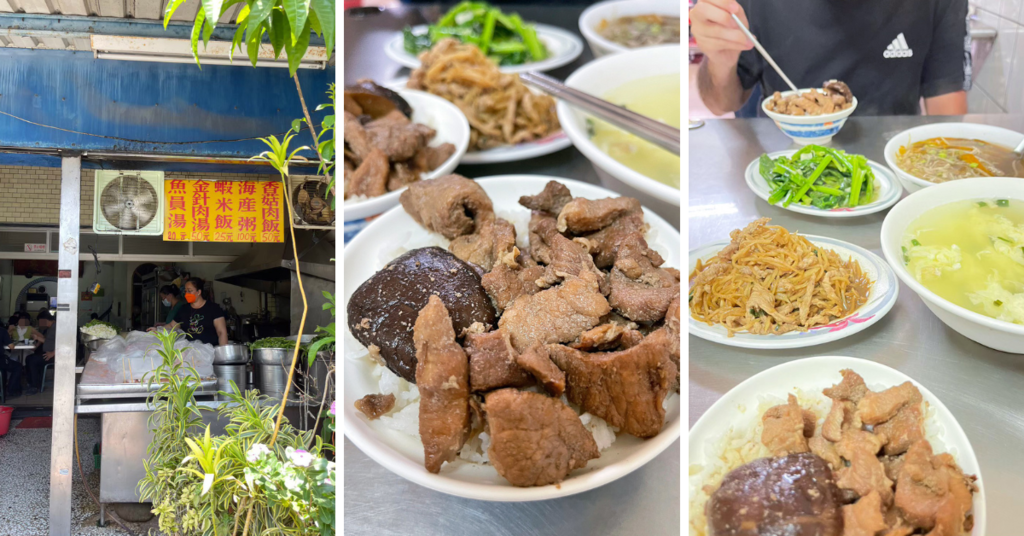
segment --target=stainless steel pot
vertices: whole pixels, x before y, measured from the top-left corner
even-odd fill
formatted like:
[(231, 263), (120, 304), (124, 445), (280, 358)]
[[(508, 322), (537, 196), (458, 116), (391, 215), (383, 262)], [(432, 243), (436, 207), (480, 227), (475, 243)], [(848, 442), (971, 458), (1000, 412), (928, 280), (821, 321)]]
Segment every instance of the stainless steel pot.
[[(237, 364), (223, 365), (215, 364), (214, 369), (217, 379), (217, 390), (229, 393), (233, 392), (230, 381), (233, 381), (242, 394), (248, 389), (247, 372), (244, 364)], [(221, 394), (216, 397), (222, 399)]]
[(246, 345), (238, 344), (229, 344), (215, 347), (215, 354), (214, 365), (221, 365), (244, 364), (248, 362), (250, 354), (249, 349)]
[(266, 348), (252, 350), (253, 360), (260, 365), (290, 366), (292, 357), (295, 349)]

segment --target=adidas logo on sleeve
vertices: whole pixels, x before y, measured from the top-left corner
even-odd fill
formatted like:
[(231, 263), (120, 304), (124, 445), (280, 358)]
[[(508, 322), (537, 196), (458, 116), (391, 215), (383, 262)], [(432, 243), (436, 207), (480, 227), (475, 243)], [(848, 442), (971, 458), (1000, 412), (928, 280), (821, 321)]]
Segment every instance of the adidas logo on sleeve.
[(903, 33), (901, 32), (887, 47), (883, 54), (883, 58), (909, 58), (913, 56), (913, 50), (908, 46)]

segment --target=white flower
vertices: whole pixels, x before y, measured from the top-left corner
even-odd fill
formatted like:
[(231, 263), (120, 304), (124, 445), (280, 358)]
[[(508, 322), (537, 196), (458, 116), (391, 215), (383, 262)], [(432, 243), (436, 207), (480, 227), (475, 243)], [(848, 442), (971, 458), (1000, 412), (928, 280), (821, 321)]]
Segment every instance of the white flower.
[(287, 475), (284, 480), (284, 484), (286, 488), (292, 491), (299, 491), (301, 486), (302, 480), (296, 476), (292, 475)]
[(302, 467), (308, 467), (311, 463), (314, 457), (308, 452), (301, 449), (294, 450), (290, 447), (287, 447), (286, 452), (289, 459), (295, 466)]
[(251, 463), (255, 463), (263, 457), (271, 453), (268, 447), (260, 443), (255, 443), (257, 444), (252, 445), (247, 453), (247, 460)]

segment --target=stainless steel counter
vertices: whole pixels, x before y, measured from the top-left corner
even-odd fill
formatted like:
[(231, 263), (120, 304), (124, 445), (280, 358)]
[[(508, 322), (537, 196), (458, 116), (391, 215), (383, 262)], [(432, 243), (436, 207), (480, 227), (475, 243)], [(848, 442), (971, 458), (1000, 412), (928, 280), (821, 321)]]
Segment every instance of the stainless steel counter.
[[(572, 534), (631, 535), (641, 532), (649, 536), (678, 535), (680, 528), (680, 450), (679, 441), (639, 470), (615, 482), (589, 492), (561, 499), (529, 503), (494, 503), (461, 499), (423, 488), (395, 475), (369, 458), (347, 440), (345, 444), (345, 533), (353, 535), (443, 535), (447, 536)], [(403, 8), (380, 12), (372, 8), (345, 13), (345, 81), (350, 84), (361, 77), (384, 81), (407, 75), (408, 71), (384, 56), (383, 43), (406, 25), (426, 22), (419, 9)], [(472, 178), (503, 174), (539, 174), (569, 178), (595, 184), (601, 184), (588, 160), (574, 146), (547, 156), (519, 162), (478, 166), (460, 166), (456, 172)], [(555, 25), (579, 35), (578, 18), (585, 6), (534, 6), (518, 4), (508, 9), (518, 12), (526, 20)], [(583, 53), (574, 63), (547, 73), (561, 80), (594, 57), (585, 44)]]
[[(986, 486), (989, 535), (1019, 534), (1020, 491), (1024, 483), (1024, 356), (1001, 353), (974, 343), (943, 325), (911, 290), (902, 284), (898, 301), (887, 317), (863, 332), (830, 344), (804, 349), (774, 351), (734, 349), (689, 336), (689, 408), (691, 426), (719, 398), (738, 383), (763, 370), (797, 358), (826, 355), (842, 355), (870, 359), (902, 371), (932, 391), (956, 417), (975, 448)], [(792, 231), (833, 237), (857, 244), (880, 254), (880, 230), (885, 213), (850, 219), (827, 219), (801, 215), (768, 205), (747, 188), (743, 176), (745, 167), (762, 153), (790, 148), (790, 142), (769, 119), (708, 120), (703, 128), (689, 131), (689, 248), (727, 238), (728, 232), (764, 215)], [(962, 118), (889, 117), (881, 118), (851, 118), (831, 143), (834, 147), (861, 154), (884, 165), (883, 148), (888, 139), (904, 129), (929, 122), (958, 121)], [(962, 120), (990, 124), (1024, 132), (1024, 116), (971, 115)]]

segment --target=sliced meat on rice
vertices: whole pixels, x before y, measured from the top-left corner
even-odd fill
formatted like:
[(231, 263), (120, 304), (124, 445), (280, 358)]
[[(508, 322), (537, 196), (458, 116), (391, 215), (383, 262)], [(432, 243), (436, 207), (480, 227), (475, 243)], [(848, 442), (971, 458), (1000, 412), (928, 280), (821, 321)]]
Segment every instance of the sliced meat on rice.
[(476, 182), (461, 176), (453, 174), (427, 181), (420, 181), (413, 184), (399, 196), (402, 206), (413, 219), (430, 231), (437, 232), (450, 239), (475, 232), (481, 222), (494, 218), (493, 206), (488, 196)]
[(468, 334), (465, 339), (465, 348), (469, 361), (469, 380), (470, 390), (474, 392), (482, 392), (504, 387), (523, 387), (533, 384), (534, 380), (530, 373), (523, 369), (510, 354), (505, 341), (498, 330), (482, 334)]
[(516, 245), (516, 235), (515, 228), (506, 220), (499, 218), (490, 218), (479, 222), (474, 233), (457, 237), (449, 244), (449, 251), (464, 261), (472, 263), (480, 267), (486, 272), (490, 272), (496, 264), (501, 263), (513, 268), (519, 267), (516, 259), (519, 255), (519, 251)]
[(522, 196), (519, 200), (519, 204), (534, 211), (542, 212), (549, 216), (557, 217), (564, 206), (574, 199), (573, 198), (568, 188), (562, 184), (556, 181), (549, 181), (540, 193), (532, 196)]
[(497, 472), (515, 486), (525, 487), (555, 484), (565, 479), (573, 470), (584, 467), (588, 461), (600, 457), (597, 445), (592, 435), (582, 424), (578, 415), (559, 400), (536, 393), (511, 389), (503, 389), (485, 394), (484, 410), (491, 439), (488, 455)]
[(520, 296), (504, 313), (499, 321), (499, 327), (509, 334), (512, 346), (519, 352), (523, 352), (537, 344), (559, 343), (573, 341), (587, 330), (597, 325), (602, 317), (611, 311), (607, 301), (599, 291), (598, 281), (572, 278), (560, 285), (531, 295)]
[(419, 430), (424, 448), (426, 470), (438, 474), (443, 463), (453, 461), (466, 440), (470, 425), (469, 400), (469, 367), (466, 354), (455, 340), (455, 333), (448, 312), (440, 298), (431, 295), (427, 304), (420, 312), (414, 325), (414, 338), (417, 358), (416, 381), (421, 396), (419, 411)]
[(543, 345), (537, 344), (525, 352), (516, 355), (516, 362), (525, 370), (534, 376), (552, 396), (557, 397), (561, 396), (565, 389), (566, 378), (564, 373), (552, 362), (547, 348)]
[(605, 420), (609, 425), (641, 438), (653, 437), (661, 431), (664, 423), (665, 411), (661, 404), (676, 381), (677, 370), (670, 360), (671, 336), (664, 327), (649, 335), (638, 345), (622, 351), (603, 353), (586, 353), (561, 345), (551, 345), (547, 347), (552, 359), (566, 374), (566, 393), (569, 400), (584, 410)]
[(633, 198), (625, 197), (617, 197), (594, 200), (579, 198), (573, 199), (562, 208), (557, 217), (557, 229), (561, 232), (568, 232), (574, 235), (579, 235), (600, 230), (610, 225), (621, 216), (629, 212), (642, 211), (639, 201)]
[(389, 412), (394, 408), (396, 401), (395, 395), (390, 394), (369, 394), (360, 399), (355, 402), (355, 407), (371, 420), (375, 420)]

